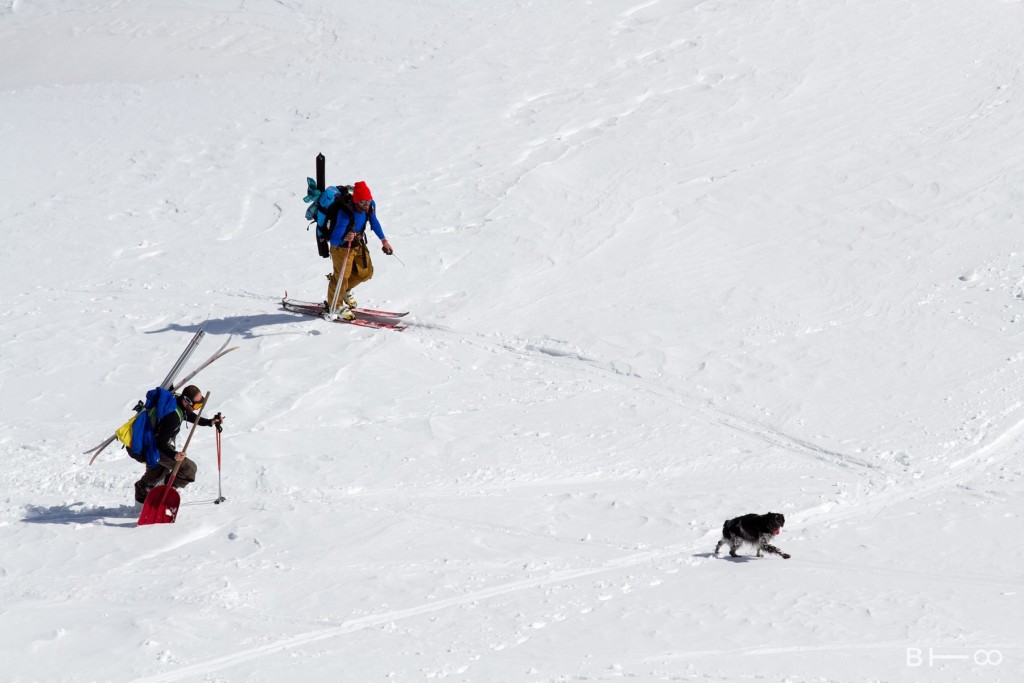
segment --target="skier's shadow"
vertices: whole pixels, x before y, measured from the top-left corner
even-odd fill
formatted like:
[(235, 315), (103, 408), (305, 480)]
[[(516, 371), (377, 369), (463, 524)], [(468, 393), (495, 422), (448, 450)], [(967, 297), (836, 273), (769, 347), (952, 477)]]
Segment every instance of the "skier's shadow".
[[(28, 506), (26, 513), (21, 521), (26, 523), (41, 524), (81, 524), (98, 523), (105, 526), (116, 526), (120, 527), (135, 526), (139, 515), (137, 508), (133, 505), (124, 505), (113, 507), (86, 507), (83, 501), (69, 504), (53, 506)], [(112, 522), (107, 520), (113, 519), (125, 519), (125, 522)]]
[[(208, 320), (204, 323), (186, 325), (171, 323), (161, 328), (147, 331), (146, 334), (156, 334), (172, 331), (194, 333), (204, 326), (207, 333), (213, 335), (222, 335), (235, 334), (247, 339), (266, 336), (266, 333), (257, 333), (257, 329), (278, 325), (307, 321), (311, 318), (302, 314), (287, 312), (259, 314), (236, 316)], [(308, 334), (322, 334), (322, 331), (315, 326), (308, 328)], [(280, 334), (295, 334), (292, 332), (280, 332)]]

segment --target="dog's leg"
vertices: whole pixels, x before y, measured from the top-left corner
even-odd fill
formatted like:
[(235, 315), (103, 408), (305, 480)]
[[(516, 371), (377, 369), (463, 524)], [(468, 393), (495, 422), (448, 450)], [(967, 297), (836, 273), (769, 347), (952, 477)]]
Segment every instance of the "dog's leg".
[(734, 557), (738, 557), (737, 550), (742, 546), (742, 540), (733, 538), (729, 541), (730, 548), (730, 556)]
[(723, 545), (725, 545), (727, 542), (725, 538), (722, 538), (717, 544), (715, 548), (714, 553), (716, 556), (720, 553), (719, 552)]
[(762, 539), (758, 549), (757, 556), (762, 558), (762, 551), (763, 551), (779, 555), (785, 559), (790, 559), (791, 555), (783, 552), (776, 547), (770, 544), (764, 539)]

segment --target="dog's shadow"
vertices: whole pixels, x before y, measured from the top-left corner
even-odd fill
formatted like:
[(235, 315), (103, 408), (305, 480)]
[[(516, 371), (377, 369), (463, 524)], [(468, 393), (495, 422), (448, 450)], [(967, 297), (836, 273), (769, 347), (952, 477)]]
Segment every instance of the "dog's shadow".
[(696, 553), (692, 556), (707, 559), (720, 559), (736, 563), (744, 563), (761, 559), (754, 556), (739, 555), (734, 557), (727, 554), (725, 555), (717, 555), (712, 552), (706, 552), (704, 553)]
[[(21, 522), (40, 524), (82, 524), (97, 523), (107, 526), (135, 526), (139, 513), (134, 505), (124, 505), (116, 507), (87, 507), (81, 502), (54, 506), (28, 506)], [(125, 523), (107, 521), (111, 518), (119, 518), (132, 521)]]

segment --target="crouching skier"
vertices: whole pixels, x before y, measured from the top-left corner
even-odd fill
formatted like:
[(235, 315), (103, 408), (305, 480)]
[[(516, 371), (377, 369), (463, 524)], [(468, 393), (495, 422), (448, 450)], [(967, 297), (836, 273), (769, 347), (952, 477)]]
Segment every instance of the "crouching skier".
[(175, 440), (184, 421), (196, 423), (200, 426), (215, 426), (219, 431), (224, 418), (219, 413), (213, 418), (198, 418), (196, 413), (203, 405), (205, 398), (198, 387), (189, 384), (179, 396), (159, 387), (147, 393), (147, 399), (143, 408), (145, 412), (139, 415), (133, 426), (132, 445), (128, 450), (130, 457), (146, 465), (146, 471), (135, 484), (135, 499), (138, 507), (142, 507), (150, 490), (163, 483), (177, 462), (182, 462), (173, 483), (175, 489), (182, 488), (195, 481), (197, 466), (195, 462), (176, 449)]

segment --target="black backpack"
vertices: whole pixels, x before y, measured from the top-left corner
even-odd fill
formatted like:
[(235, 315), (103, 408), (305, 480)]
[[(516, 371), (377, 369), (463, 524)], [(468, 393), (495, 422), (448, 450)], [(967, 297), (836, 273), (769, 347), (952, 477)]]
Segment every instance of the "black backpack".
[[(304, 201), (312, 202), (306, 213), (306, 217), (312, 224), (316, 224), (316, 239), (319, 256), (326, 258), (330, 256), (329, 243), (337, 222), (338, 213), (342, 211), (347, 215), (349, 226), (354, 222), (355, 210), (352, 194), (353, 186), (343, 185), (329, 187), (321, 192), (316, 186), (316, 182), (311, 178), (307, 178), (308, 186), (308, 193)], [(370, 213), (374, 211), (371, 206)]]
[(319, 254), (325, 258), (329, 257), (329, 242), (336, 224), (339, 211), (344, 211), (348, 217), (350, 224), (354, 218), (355, 211), (351, 195), (352, 187), (343, 185), (329, 187), (322, 191), (316, 187), (316, 182), (311, 178), (307, 178), (308, 192), (304, 199), (307, 203), (311, 203), (306, 212), (306, 219), (311, 222), (307, 229), (315, 223), (317, 227), (315, 235)]

